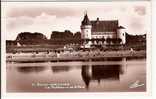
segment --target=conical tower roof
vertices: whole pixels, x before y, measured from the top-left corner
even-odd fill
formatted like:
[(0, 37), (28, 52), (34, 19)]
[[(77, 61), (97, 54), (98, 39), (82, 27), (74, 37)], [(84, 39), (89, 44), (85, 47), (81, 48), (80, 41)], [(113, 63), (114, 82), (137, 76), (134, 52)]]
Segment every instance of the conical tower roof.
[(91, 25), (91, 23), (88, 17), (87, 13), (86, 13), (82, 22), (82, 25)]

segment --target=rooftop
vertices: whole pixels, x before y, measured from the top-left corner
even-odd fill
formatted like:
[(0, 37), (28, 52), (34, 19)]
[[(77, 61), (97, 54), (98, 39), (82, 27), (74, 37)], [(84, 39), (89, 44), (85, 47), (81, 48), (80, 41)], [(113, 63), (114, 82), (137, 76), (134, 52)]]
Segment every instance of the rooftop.
[(82, 25), (91, 25), (91, 23), (88, 17), (87, 13), (86, 13), (82, 22)]
[(91, 22), (92, 28), (92, 32), (111, 32), (116, 31), (116, 30), (118, 27), (118, 20), (99, 20), (99, 18), (96, 19), (98, 20), (92, 21)]

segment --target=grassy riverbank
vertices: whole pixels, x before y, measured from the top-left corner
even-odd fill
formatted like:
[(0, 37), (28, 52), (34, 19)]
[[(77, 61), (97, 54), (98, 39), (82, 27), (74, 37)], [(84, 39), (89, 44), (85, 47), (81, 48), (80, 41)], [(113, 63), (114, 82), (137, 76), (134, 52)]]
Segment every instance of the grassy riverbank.
[[(22, 53), (38, 52), (45, 52), (50, 51), (48, 52), (55, 51), (63, 51), (64, 49), (64, 45), (28, 45), (26, 46), (7, 46), (6, 48), (6, 52), (9, 53), (24, 52)], [(98, 46), (100, 45), (96, 46), (95, 46), (90, 49), (80, 49), (80, 45), (68, 45), (67, 49), (68, 48), (72, 48), (73, 50), (80, 51), (80, 50), (87, 51), (91, 51), (89, 50), (94, 51), (100, 50), (103, 51), (125, 51), (133, 49), (133, 50), (138, 51), (142, 50), (146, 50), (146, 45), (144, 44), (130, 44), (126, 45), (112, 45), (108, 46), (110, 45)]]
[(37, 53), (39, 54), (33, 53), (25, 53), (27, 54), (21, 53), (11, 54), (7, 54), (7, 58), (6, 61), (11, 62), (38, 62), (53, 61), (51, 62), (58, 61), (81, 61), (98, 60), (103, 60), (105, 58), (119, 58), (124, 57), (129, 58), (133, 57), (137, 58), (142, 57), (146, 57), (146, 51), (142, 50), (143, 51), (89, 51), (81, 52), (83, 51), (68, 52), (64, 52), (56, 53), (52, 52), (48, 53)]
[(11, 61), (16, 62), (16, 61), (21, 62), (29, 62), (36, 61), (40, 62), (45, 61), (81, 61), (92, 60), (96, 60), (106, 58), (110, 58), (130, 57), (146, 57), (146, 46), (144, 45), (140, 45), (136, 44), (134, 45), (130, 45), (110, 46), (106, 46), (98, 48), (99, 47), (88, 49), (82, 49), (76, 46), (72, 47), (64, 48), (64, 46), (60, 45), (53, 45), (35, 46), (31, 46), (33, 45), (27, 46), (13, 46), (7, 47), (6, 51), (7, 53), (7, 61)]

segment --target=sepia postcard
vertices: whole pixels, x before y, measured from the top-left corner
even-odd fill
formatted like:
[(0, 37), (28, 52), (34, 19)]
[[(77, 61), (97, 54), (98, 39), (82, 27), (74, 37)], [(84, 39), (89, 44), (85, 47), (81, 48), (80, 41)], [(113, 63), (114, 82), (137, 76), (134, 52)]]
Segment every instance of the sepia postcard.
[(73, 93), (78, 92), (85, 93), (98, 92), (102, 93), (109, 92), (142, 92), (144, 93), (149, 92), (150, 86), (150, 66), (149, 62), (150, 48), (151, 22), (151, 7), (150, 0), (133, 0), (131, 1), (127, 0), (123, 1), (117, 0), (118, 1), (113, 0), (111, 1), (107, 0), (107, 2), (30, 2), (22, 1), (24, 2), (6, 1), (2, 2), (2, 30), (1, 34), (2, 38), (2, 53), (3, 57), (2, 62), (3, 82), (4, 86), (2, 87), (6, 93), (29, 93), (33, 92), (38, 93), (46, 92), (51, 93), (57, 92)]

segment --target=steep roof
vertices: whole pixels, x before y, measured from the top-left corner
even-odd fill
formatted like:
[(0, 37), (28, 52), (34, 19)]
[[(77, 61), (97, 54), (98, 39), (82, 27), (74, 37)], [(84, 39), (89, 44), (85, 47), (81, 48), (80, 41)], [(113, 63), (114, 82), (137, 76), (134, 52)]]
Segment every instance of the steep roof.
[(92, 21), (91, 20), (92, 30), (90, 31), (95, 32), (112, 32), (116, 31), (116, 30), (118, 27), (118, 20), (99, 20), (99, 18), (96, 19), (98, 20)]
[(87, 14), (86, 13), (82, 22), (82, 25), (91, 25), (91, 23), (89, 19)]

